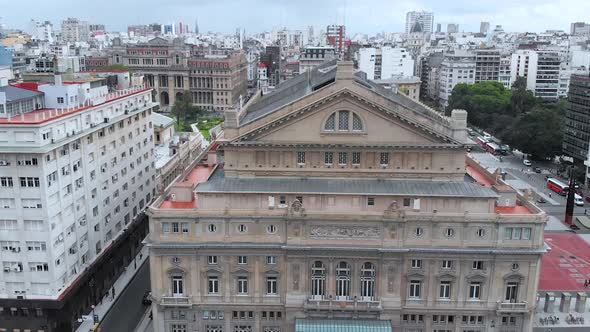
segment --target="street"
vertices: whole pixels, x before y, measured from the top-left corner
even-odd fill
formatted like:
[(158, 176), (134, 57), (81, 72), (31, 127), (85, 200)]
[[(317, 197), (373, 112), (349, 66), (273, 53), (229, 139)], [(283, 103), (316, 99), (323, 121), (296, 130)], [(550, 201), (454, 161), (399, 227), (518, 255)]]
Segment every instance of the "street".
[(135, 277), (124, 290), (116, 290), (123, 291), (104, 319), (101, 324), (101, 332), (133, 332), (148, 306), (142, 304), (142, 299), (145, 292), (150, 289), (149, 261), (146, 261), (139, 269)]
[[(492, 171), (497, 168), (500, 168), (507, 173), (506, 180), (509, 184), (519, 190), (533, 189), (535, 201), (540, 197), (544, 198), (548, 202), (544, 203), (535, 203), (541, 208), (550, 216), (563, 221), (565, 213), (566, 197), (557, 194), (546, 187), (546, 176), (555, 178), (567, 184), (567, 179), (557, 176), (556, 171), (558, 165), (552, 163), (548, 161), (539, 162), (533, 161), (531, 166), (528, 167), (524, 165), (522, 155), (517, 153), (504, 156), (500, 158), (489, 153), (485, 152), (473, 152), (472, 157), (485, 167)], [(590, 203), (585, 202), (584, 206), (575, 206), (574, 215), (583, 215), (586, 209), (590, 209)], [(541, 173), (534, 172), (535, 167), (541, 167)]]

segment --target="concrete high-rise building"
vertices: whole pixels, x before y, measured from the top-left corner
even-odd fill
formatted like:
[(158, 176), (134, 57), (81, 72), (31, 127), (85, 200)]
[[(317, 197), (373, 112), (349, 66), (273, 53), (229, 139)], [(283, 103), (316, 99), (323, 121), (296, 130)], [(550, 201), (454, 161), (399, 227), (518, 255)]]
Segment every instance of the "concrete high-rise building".
[(367, 74), (367, 78), (371, 80), (389, 79), (394, 76), (402, 76), (409, 77), (414, 75), (414, 61), (408, 51), (404, 48), (393, 48), (389, 46), (384, 46), (380, 48), (363, 48), (359, 49), (358, 64), (359, 70)]
[[(152, 161), (154, 152), (153, 131), (149, 115), (158, 105), (152, 102), (151, 90), (138, 86), (129, 86), (129, 73), (113, 73), (119, 77), (120, 91), (108, 90), (105, 78), (89, 77), (61, 83), (60, 75), (55, 77), (56, 84), (27, 84), (27, 90), (10, 86), (0, 88), (0, 206), (2, 217), (0, 223), (0, 243), (2, 271), (0, 278), (0, 308), (18, 308), (18, 314), (5, 317), (10, 309), (0, 312), (0, 328), (9, 331), (16, 329), (53, 332), (69, 331), (81, 312), (88, 313), (91, 304), (98, 303), (97, 293), (104, 294), (104, 287), (110, 287), (106, 278), (89, 282), (93, 265), (112, 254), (111, 250), (125, 234), (126, 229), (133, 229), (137, 218), (155, 196), (155, 172)], [(82, 299), (77, 297), (81, 287), (89, 297)], [(111, 265), (122, 263), (122, 257), (111, 260)]]
[(224, 133), (193, 170), (149, 207), (150, 232), (148, 242), (150, 258), (153, 323), (154, 332), (202, 331), (206, 332), (423, 331), (532, 332), (541, 255), (546, 251), (542, 233), (547, 219), (543, 212), (502, 182), (483, 185), (466, 176), (466, 171), (479, 179), (481, 166), (472, 163), (465, 153), (467, 138), (467, 111), (454, 110), (448, 118), (404, 96), (387, 91), (353, 72), (352, 61), (319, 67), (243, 107), (225, 111)]
[(345, 43), (346, 33), (344, 25), (328, 25), (326, 32), (326, 40), (327, 44), (335, 48), (337, 54), (341, 57), (344, 55), (345, 49)]
[(87, 42), (90, 37), (90, 33), (89, 26), (88, 22), (82, 21), (76, 18), (69, 18), (61, 22), (61, 37), (62, 41), (71, 43), (78, 42)]
[[(586, 75), (571, 75), (569, 86), (568, 102), (567, 105), (565, 127), (563, 142), (563, 152), (567, 155), (578, 161), (583, 161), (589, 165), (589, 154), (590, 128), (587, 124), (590, 117), (590, 76)], [(587, 178), (589, 173), (587, 172)]]
[(435, 102), (438, 102), (440, 78), (439, 79), (442, 61), (444, 60), (444, 56), (442, 52), (436, 52), (421, 56), (419, 60), (421, 68), (420, 72), (421, 86), (420, 96), (424, 99), (428, 99)]
[(480, 24), (480, 33), (483, 34), (487, 34), (490, 28), (490, 23), (488, 22), (482, 21)]
[(511, 55), (502, 55), (500, 58), (499, 70), (498, 81), (503, 84), (505, 88), (510, 89), (511, 87)]
[(570, 31), (571, 35), (589, 35), (590, 33), (590, 25), (585, 22), (573, 22), (575, 23), (571, 23), (571, 26)]
[(195, 34), (199, 34), (199, 32), (198, 19), (195, 19), (195, 25), (194, 32)]
[(307, 45), (315, 45), (315, 42), (314, 27), (310, 25), (307, 29)]
[(475, 52), (476, 58), (475, 83), (486, 81), (499, 81), (500, 63), (500, 51), (496, 49), (477, 49), (473, 51)]
[(544, 50), (518, 50), (512, 54), (511, 63), (511, 86), (518, 77), (524, 77), (527, 82), (527, 89), (533, 92), (535, 96), (547, 100), (557, 100), (559, 96), (559, 79), (561, 63), (561, 58), (558, 51)]
[(53, 26), (50, 21), (46, 21), (42, 22), (31, 19), (29, 23), (29, 32), (34, 40), (46, 41), (50, 44), (54, 42), (53, 30)]
[(427, 34), (433, 32), (434, 24), (434, 15), (432, 12), (420, 11), (411, 11), (406, 14), (406, 18), (405, 33), (410, 33), (410, 31), (416, 22), (420, 23), (422, 26), (422, 31)]
[(442, 108), (446, 108), (453, 89), (456, 85), (461, 83), (470, 84), (475, 84), (476, 56), (474, 53), (466, 51), (459, 50), (452, 53), (446, 53), (442, 62), (441, 65), (439, 77), (439, 104)]
[(441, 33), (442, 29), (442, 25), (441, 23), (437, 23), (436, 28), (436, 33)]
[(448, 24), (447, 25), (447, 32), (448, 34), (455, 33), (459, 32), (459, 26), (458, 24), (450, 23)]

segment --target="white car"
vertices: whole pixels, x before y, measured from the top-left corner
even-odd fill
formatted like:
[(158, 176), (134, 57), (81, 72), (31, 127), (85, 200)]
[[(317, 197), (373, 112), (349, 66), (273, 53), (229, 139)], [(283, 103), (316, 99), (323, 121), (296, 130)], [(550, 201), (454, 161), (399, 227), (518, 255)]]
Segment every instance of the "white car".
[(526, 159), (524, 161), (523, 159), (523, 164), (526, 166), (532, 166), (532, 164), (530, 160)]
[(584, 206), (584, 201), (582, 197), (580, 195), (576, 194), (575, 193), (575, 197), (574, 201), (576, 206)]

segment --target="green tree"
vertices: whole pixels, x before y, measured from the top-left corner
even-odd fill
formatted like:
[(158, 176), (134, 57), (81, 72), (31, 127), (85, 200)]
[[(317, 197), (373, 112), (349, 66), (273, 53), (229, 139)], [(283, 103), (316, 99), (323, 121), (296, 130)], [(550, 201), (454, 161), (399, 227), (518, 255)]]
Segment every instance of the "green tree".
[(190, 130), (188, 122), (196, 122), (203, 112), (203, 109), (194, 105), (193, 105), (190, 94), (187, 93), (180, 96), (176, 99), (171, 111), (174, 116), (175, 114), (179, 128), (184, 131), (188, 131)]
[(512, 113), (516, 116), (523, 114), (533, 109), (533, 108), (537, 103), (535, 98), (533, 94), (530, 90), (527, 90), (527, 83), (526, 78), (519, 76), (512, 85), (511, 107)]
[(546, 159), (561, 154), (564, 129), (564, 117), (560, 112), (550, 108), (540, 107), (536, 109), (520, 116), (513, 126), (508, 138), (508, 143), (517, 148), (525, 153), (530, 154), (536, 159)]

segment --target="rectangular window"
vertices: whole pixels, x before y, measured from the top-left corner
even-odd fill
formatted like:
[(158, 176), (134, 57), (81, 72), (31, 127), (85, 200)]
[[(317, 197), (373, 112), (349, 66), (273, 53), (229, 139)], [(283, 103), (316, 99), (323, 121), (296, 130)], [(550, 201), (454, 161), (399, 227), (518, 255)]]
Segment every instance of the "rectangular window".
[(505, 300), (510, 302), (512, 303), (517, 302), (518, 294), (518, 286), (519, 286), (518, 282), (508, 282), (506, 288), (506, 293)]
[(179, 223), (177, 222), (172, 222), (171, 224), (172, 228), (172, 232), (175, 233), (179, 233)]
[(471, 283), (469, 289), (469, 299), (474, 300), (479, 300), (481, 295), (481, 283), (477, 282), (473, 282), (475, 283)]
[(420, 298), (421, 294), (421, 281), (417, 280), (411, 280), (410, 282), (409, 297), (412, 298)]
[(247, 256), (238, 256), (238, 264), (244, 265), (242, 264), (247, 264)]
[(13, 181), (12, 177), (0, 177), (0, 186), (3, 187), (13, 187)]
[(451, 282), (449, 281), (441, 281), (440, 285), (439, 296), (440, 299), (450, 299), (451, 286)]
[(272, 295), (276, 295), (277, 293), (277, 277), (273, 276), (269, 276), (265, 279), (267, 279), (267, 294)]
[(411, 199), (409, 198), (404, 198), (403, 201), (403, 207), (410, 207), (411, 205)]
[(367, 200), (367, 206), (374, 206), (375, 204), (375, 198), (373, 197), (368, 197)]
[(333, 163), (333, 152), (325, 152), (325, 165), (332, 165)]
[(306, 161), (305, 156), (305, 152), (297, 152), (297, 163), (300, 164), (305, 164)]
[(452, 269), (452, 261), (450, 260), (443, 260), (441, 266), (442, 269)]
[(219, 291), (219, 280), (217, 276), (209, 276), (208, 281), (208, 293), (211, 294), (217, 294)]
[(238, 294), (247, 294), (248, 292), (248, 278), (243, 276), (241, 276), (237, 278), (237, 290)]
[(303, 203), (303, 196), (296, 196), (296, 200), (298, 200), (302, 205)]
[(411, 268), (418, 269), (422, 267), (422, 260), (418, 259), (412, 259), (411, 262)]
[(162, 229), (163, 233), (170, 233), (170, 223), (166, 222), (165, 222), (163, 223), (162, 224)]
[(361, 161), (361, 153), (359, 152), (352, 152), (352, 164), (357, 166), (360, 165)]
[(483, 270), (483, 261), (473, 261), (472, 265), (472, 269), (477, 270)]
[(339, 156), (338, 154), (339, 160), (339, 165), (346, 165), (347, 163), (347, 156), (348, 156), (347, 152), (339, 152)]
[(39, 178), (37, 177), (21, 177), (19, 178), (21, 187), (39, 187), (40, 185)]
[(210, 265), (214, 265), (218, 264), (218, 256), (207, 256), (208, 264)]
[(276, 264), (277, 260), (277, 257), (275, 256), (266, 256), (266, 262), (268, 265), (272, 265)]
[(389, 153), (387, 152), (381, 152), (380, 155), (380, 164), (381, 166), (385, 166), (389, 165)]
[(531, 228), (527, 227), (506, 227), (505, 230), (504, 239), (507, 240), (530, 240), (531, 236)]
[(172, 295), (175, 296), (179, 296), (184, 294), (183, 287), (183, 280), (182, 276), (172, 276)]
[(186, 233), (185, 234), (189, 233), (189, 224), (187, 223), (181, 223), (181, 227), (182, 233)]
[(338, 129), (341, 130), (349, 130), (349, 112), (347, 111), (339, 111), (338, 114)]

